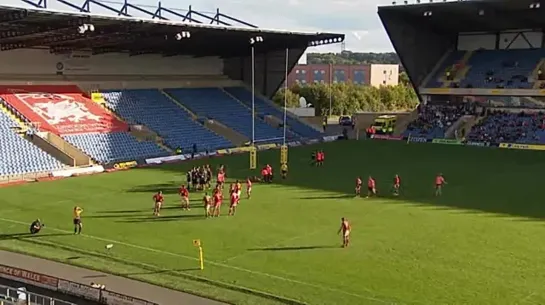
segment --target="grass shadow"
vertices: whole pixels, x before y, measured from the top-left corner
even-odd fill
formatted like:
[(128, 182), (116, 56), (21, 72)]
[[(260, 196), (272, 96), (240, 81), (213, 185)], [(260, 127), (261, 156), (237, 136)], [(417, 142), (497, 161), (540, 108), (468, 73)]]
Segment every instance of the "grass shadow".
[(65, 233), (39, 233), (35, 234), (27, 233), (15, 233), (13, 234), (0, 234), (0, 241), (5, 240), (17, 240), (28, 239), (43, 238), (59, 236), (66, 236), (71, 235), (73, 234)]
[(180, 221), (197, 220), (201, 220), (207, 218), (203, 215), (187, 214), (183, 214), (181, 215), (156, 216), (136, 217), (118, 221), (118, 222), (127, 223), (134, 223), (155, 222), (163, 222)]
[(338, 246), (330, 246), (323, 245), (321, 246), (299, 246), (293, 247), (295, 246), (287, 247), (278, 247), (258, 248), (253, 248), (247, 250), (251, 251), (302, 251), (309, 250), (328, 249), (332, 249), (341, 248)]

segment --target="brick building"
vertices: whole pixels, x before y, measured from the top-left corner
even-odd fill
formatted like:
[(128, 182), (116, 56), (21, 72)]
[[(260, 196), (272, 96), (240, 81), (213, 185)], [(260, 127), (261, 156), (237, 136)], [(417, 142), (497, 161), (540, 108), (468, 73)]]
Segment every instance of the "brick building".
[(377, 86), (384, 85), (397, 85), (399, 76), (399, 65), (372, 65), (368, 64), (358, 65), (337, 65), (315, 64), (299, 64), (294, 67), (288, 77), (288, 87), (298, 83), (301, 85), (315, 83), (327, 83), (350, 82), (357, 84)]

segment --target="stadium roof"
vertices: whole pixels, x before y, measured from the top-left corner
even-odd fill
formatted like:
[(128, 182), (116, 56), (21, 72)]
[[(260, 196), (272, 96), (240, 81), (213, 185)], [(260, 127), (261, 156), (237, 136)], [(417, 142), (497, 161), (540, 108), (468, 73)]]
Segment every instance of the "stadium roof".
[(389, 18), (397, 18), (406, 22), (410, 22), (432, 27), (439, 31), (449, 33), (472, 32), (495, 32), (507, 30), (534, 29), (541, 29), (545, 27), (544, 6), (535, 6), (540, 1), (534, 0), (473, 0), (471, 1), (441, 2), (431, 3), (421, 3), (398, 5), (394, 5), (379, 7), (379, 16)]
[[(132, 55), (149, 54), (209, 56), (235, 57), (249, 55), (251, 51), (250, 40), (260, 36), (263, 41), (255, 44), (256, 53), (285, 49), (305, 48), (309, 46), (337, 43), (344, 40), (344, 34), (324, 33), (294, 32), (279, 30), (269, 30), (252, 27), (239, 27), (198, 23), (185, 21), (173, 21), (162, 18), (158, 19), (98, 15), (82, 12), (75, 13), (40, 9), (30, 9), (0, 6), (0, 51), (27, 48), (48, 48), (53, 52), (62, 52), (76, 50), (91, 50), (96, 54), (116, 52), (126, 52)], [(86, 24), (93, 25), (80, 33), (80, 27)], [(189, 32), (190, 38), (182, 37)]]

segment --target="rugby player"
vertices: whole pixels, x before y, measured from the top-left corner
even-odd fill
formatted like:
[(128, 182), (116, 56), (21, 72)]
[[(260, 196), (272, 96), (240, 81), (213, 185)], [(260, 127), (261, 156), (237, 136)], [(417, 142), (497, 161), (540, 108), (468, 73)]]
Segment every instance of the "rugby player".
[(74, 230), (74, 234), (81, 234), (83, 223), (82, 225), (81, 215), (83, 211), (83, 209), (77, 206), (75, 206), (73, 210), (73, 218)]

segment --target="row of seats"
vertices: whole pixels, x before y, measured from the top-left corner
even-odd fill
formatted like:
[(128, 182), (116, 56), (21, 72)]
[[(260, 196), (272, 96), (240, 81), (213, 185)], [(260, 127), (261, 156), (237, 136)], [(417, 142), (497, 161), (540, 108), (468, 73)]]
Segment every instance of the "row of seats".
[[(222, 89), (216, 88), (186, 88), (182, 89), (170, 89), (164, 90), (183, 104), (200, 117), (206, 117), (220, 122), (250, 139), (252, 138), (252, 115), (249, 109), (227, 94)], [(268, 124), (259, 118), (255, 118), (255, 138), (256, 142), (278, 142), (282, 141), (283, 132), (279, 129), (273, 127)]]
[(18, 127), (17, 122), (4, 112), (0, 110), (0, 153), (0, 176), (19, 175), (34, 172), (46, 172), (61, 169), (63, 168), (63, 164), (50, 155), (33, 144), (15, 133), (13, 129)]
[[(473, 52), (465, 64), (469, 69), (465, 75), (459, 82), (452, 84), (452, 86), (463, 88), (480, 88), (491, 89), (495, 88), (518, 89), (532, 89), (535, 80), (531, 79), (532, 73), (537, 67), (541, 60), (545, 58), (545, 49), (510, 49), (508, 50), (478, 50)], [(459, 64), (466, 53), (465, 51), (453, 51), (447, 58), (439, 69), (437, 73), (426, 86), (432, 88), (437, 87), (441, 87), (445, 84), (441, 81), (445, 76), (445, 74), (448, 69)], [(451, 76), (455, 78), (455, 71)]]
[(407, 128), (402, 135), (406, 137), (410, 136), (413, 137), (421, 137), (430, 139), (439, 138), (445, 138), (445, 133), (451, 125), (457, 121), (461, 116), (465, 114), (465, 110), (463, 105), (456, 106), (444, 105), (427, 105), (424, 107), (420, 107), (420, 111), (417, 119), (409, 124)]
[(131, 124), (141, 124), (146, 126), (161, 136), (164, 140), (166, 145), (172, 148), (182, 148), (184, 151), (192, 149), (193, 144), (197, 144), (197, 148), (202, 151), (206, 149), (213, 150), (221, 148), (225, 148), (234, 146), (228, 140), (214, 133), (192, 119), (189, 114), (185, 112), (169, 98), (156, 89), (139, 89), (137, 90), (118, 90), (106, 91), (102, 93), (108, 106)]
[(476, 125), (472, 129), (466, 139), (473, 141), (501, 143), (501, 142), (516, 143), (523, 143), (527, 144), (532, 143), (541, 144), (545, 143), (545, 113), (535, 113), (529, 114), (522, 112), (517, 114), (497, 111), (489, 114)]
[(114, 132), (110, 133), (95, 133), (71, 135), (62, 136), (66, 141), (77, 147), (91, 157), (101, 163), (108, 163), (148, 158), (153, 157), (159, 157), (168, 155), (168, 152), (162, 149), (153, 142), (145, 141), (141, 142), (128, 132)]
[[(292, 131), (298, 135), (302, 136), (304, 138), (318, 138), (323, 136), (323, 133), (315, 129), (295, 118), (288, 115), (286, 118), (287, 124)], [(271, 115), (276, 117), (283, 121), (283, 111), (269, 101), (267, 101), (257, 95), (254, 99), (254, 104), (257, 112), (266, 115)], [(245, 88), (241, 87), (227, 87), (223, 89), (251, 108), (252, 103), (252, 93)]]
[[(182, 148), (183, 151), (192, 150), (194, 143), (199, 151), (220, 149), (234, 146), (228, 140), (204, 127), (201, 123), (192, 119), (190, 115), (161, 91), (154, 89), (140, 89), (138, 90), (114, 90), (102, 92), (107, 106), (118, 114), (130, 124), (143, 124), (159, 134), (164, 140), (166, 145), (175, 148)], [(222, 89), (218, 88), (184, 89), (169, 89), (168, 93), (201, 117), (216, 120), (249, 138), (252, 138), (252, 115), (249, 107), (251, 103), (251, 92), (241, 87)], [(153, 142), (139, 141), (127, 131), (116, 131), (107, 133), (89, 133), (66, 135), (61, 135), (65, 140), (78, 148), (100, 163), (108, 163), (169, 155), (168, 153)], [(7, 126), (0, 137), (2, 151), (26, 151), (26, 155), (5, 154), (1, 155), (0, 175), (9, 175), (29, 172), (48, 171), (64, 167), (61, 163), (32, 144), (14, 133), (9, 127), (17, 124), (4, 114), (2, 125)], [(277, 143), (282, 141), (283, 133), (282, 129), (273, 127), (265, 122), (262, 117), (269, 114), (282, 120), (283, 112), (269, 102), (257, 96), (255, 103), (258, 115), (255, 120), (255, 142)], [(287, 122), (289, 127), (288, 140), (304, 138), (316, 138), (322, 136), (320, 132), (292, 117), (288, 117)], [(19, 111), (2, 99), (1, 103), (8, 107), (11, 112), (21, 115)]]

